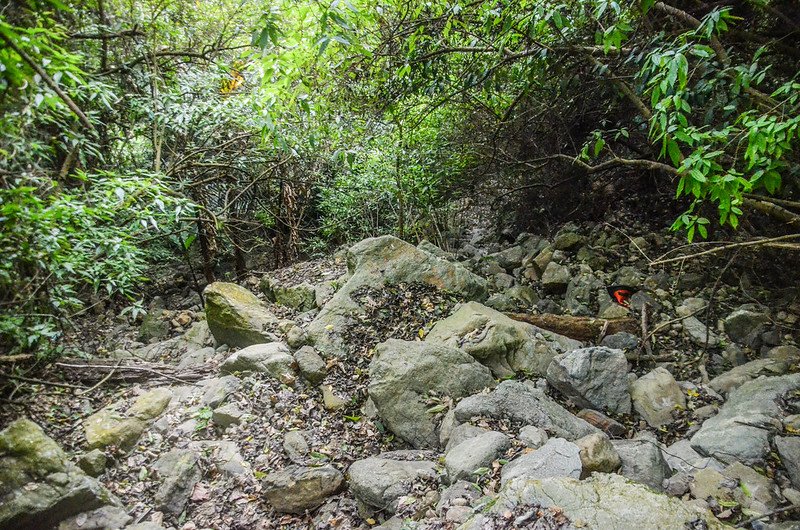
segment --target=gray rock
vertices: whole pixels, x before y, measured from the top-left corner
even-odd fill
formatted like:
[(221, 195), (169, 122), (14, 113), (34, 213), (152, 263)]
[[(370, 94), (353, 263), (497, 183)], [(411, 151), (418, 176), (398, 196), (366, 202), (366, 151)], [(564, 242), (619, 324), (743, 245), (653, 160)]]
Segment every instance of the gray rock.
[(765, 476), (739, 462), (734, 462), (721, 473), (726, 477), (732, 480), (737, 485), (734, 496), (744, 509), (760, 513), (768, 513), (777, 507), (780, 501), (780, 490), (774, 482)]
[(288, 466), (284, 470), (269, 474), (264, 479), (262, 492), (274, 509), (279, 512), (300, 514), (307, 510), (312, 510), (322, 505), (326, 498), (338, 492), (344, 483), (344, 479), (341, 473), (332, 466), (317, 467), (315, 468), (295, 466)]
[(682, 439), (661, 450), (667, 463), (673, 472), (677, 473), (682, 472), (690, 475), (698, 471), (709, 468), (719, 471), (724, 470), (724, 465), (712, 457), (704, 457), (695, 451), (691, 446), (690, 440)]
[(189, 368), (202, 365), (209, 361), (215, 356), (216, 352), (214, 348), (209, 346), (195, 350), (191, 350), (182, 355), (178, 364), (178, 368), (183, 369)]
[(364, 286), (376, 288), (389, 284), (418, 282), (455, 293), (472, 300), (484, 300), (487, 295), (486, 281), (460, 265), (445, 261), (392, 236), (383, 236), (364, 240), (351, 247), (348, 252), (348, 269), (351, 275), (347, 281), (325, 305), (307, 330), (311, 342), (322, 354), (342, 357), (348, 352), (343, 333), (366, 311), (350, 297), (353, 292)]
[(582, 466), (582, 476), (585, 477), (594, 472), (612, 473), (619, 469), (621, 465), (621, 460), (619, 455), (608, 437), (605, 433), (594, 433), (578, 440), (574, 443), (579, 447)]
[(462, 442), (451, 449), (445, 457), (445, 465), (449, 479), (452, 483), (462, 479), (467, 480), (474, 478), (473, 472), (480, 468), (488, 468), (492, 462), (504, 453), (511, 445), (511, 440), (507, 435), (494, 431), (490, 431)]
[(107, 456), (99, 449), (94, 449), (81, 455), (77, 460), (78, 467), (91, 477), (97, 477), (102, 474), (105, 470), (107, 462)]
[(566, 232), (562, 232), (557, 235), (553, 243), (553, 248), (557, 250), (574, 250), (581, 246), (585, 242), (585, 237), (575, 232), (567, 231)]
[(419, 481), (435, 481), (438, 475), (435, 463), (429, 460), (418, 459), (434, 456), (423, 452), (405, 451), (396, 451), (354, 462), (348, 470), (349, 486), (352, 493), (360, 503), (374, 510), (383, 511), (392, 514), (396, 511), (398, 499), (411, 491), (415, 483)]
[(720, 342), (720, 338), (697, 318), (693, 316), (688, 317), (683, 319), (681, 323), (684, 332), (693, 343), (697, 345), (703, 346), (707, 345), (712, 348), (719, 346)]
[(547, 266), (542, 274), (541, 281), (543, 289), (548, 293), (553, 294), (565, 294), (570, 280), (570, 273), (567, 267), (552, 260)]
[(482, 496), (482, 492), (475, 488), (474, 483), (467, 481), (458, 481), (441, 492), (440, 498), (436, 506), (436, 512), (441, 515), (449, 508), (453, 506), (467, 506), (474, 503)]
[(283, 447), (285, 452), (290, 459), (294, 461), (298, 461), (302, 460), (304, 456), (308, 454), (310, 449), (303, 432), (301, 431), (290, 431), (285, 434), (284, 438)]
[(445, 251), (438, 246), (424, 238), (417, 246), (417, 248), (428, 253), (433, 255), (437, 257), (448, 261), (452, 261), (456, 259), (456, 255), (454, 253)]
[(121, 506), (120, 502), (95, 479), (88, 476), (70, 461), (57, 443), (46, 435), (38, 425), (27, 419), (17, 419), (0, 432), (0, 528), (13, 528), (19, 530), (32, 530), (55, 527), (62, 521), (78, 514), (106, 506)]
[(430, 392), (457, 399), (495, 385), (490, 370), (462, 351), (435, 343), (403, 341), (391, 339), (376, 346), (374, 357), (370, 366), (368, 393), (385, 425), (399, 437), (418, 448), (438, 447), (439, 438), (434, 419), (427, 411), (426, 397)]
[(774, 440), (776, 449), (791, 481), (794, 486), (800, 488), (800, 438), (792, 437), (776, 436)]
[(308, 341), (308, 336), (304, 329), (297, 325), (296, 325), (289, 328), (286, 332), (286, 342), (289, 347), (294, 348), (300, 348), (304, 346)]
[(586, 422), (576, 417), (547, 396), (542, 390), (518, 381), (504, 381), (498, 385), (496, 389), (490, 393), (473, 395), (460, 401), (454, 411), (457, 423), (467, 422), (474, 417), (487, 417), (493, 419), (506, 418), (518, 424), (535, 426), (544, 429), (555, 436), (569, 440), (574, 440), (598, 431)]
[(697, 505), (656, 493), (640, 485), (631, 483), (619, 476), (599, 473), (581, 481), (571, 478), (555, 477), (538, 480), (525, 477), (506, 482), (485, 513), (475, 516), (462, 526), (459, 530), (481, 530), (498, 527), (490, 524), (505, 513), (524, 513), (533, 508), (557, 508), (574, 526), (591, 530), (646, 528), (651, 529), (683, 529), (700, 519), (709, 530), (720, 530), (725, 527), (706, 509), (700, 509)]
[(544, 429), (530, 425), (522, 427), (519, 431), (518, 436), (519, 441), (523, 443), (527, 447), (534, 449), (538, 449), (548, 441), (549, 437), (547, 433)]
[(700, 429), (691, 439), (691, 446), (701, 454), (714, 457), (725, 463), (737, 461), (750, 465), (761, 464), (770, 450), (769, 441), (772, 434), (782, 429), (781, 419), (783, 415), (779, 402), (781, 397), (800, 388), (800, 374), (784, 375), (786, 376), (762, 378), (751, 381), (732, 391), (717, 415), (706, 420)]
[(588, 316), (594, 314), (590, 308), (597, 304), (597, 293), (602, 292), (607, 297), (603, 283), (594, 275), (590, 267), (581, 264), (579, 273), (571, 278), (567, 287), (565, 298), (565, 306), (573, 315)]
[(278, 318), (274, 315), (248, 290), (235, 284), (220, 282), (215, 282), (207, 286), (204, 291), (204, 295), (206, 303), (206, 314), (208, 325), (218, 344), (226, 344), (237, 347), (244, 347), (276, 341), (277, 337), (272, 332), (278, 323)]
[(682, 410), (686, 405), (686, 399), (680, 387), (670, 372), (662, 367), (658, 367), (635, 381), (629, 386), (634, 409), (652, 428), (673, 423), (674, 420), (672, 414), (679, 406)]
[(789, 365), (798, 364), (800, 361), (800, 348), (789, 345), (784, 345), (775, 347), (769, 350), (767, 354), (768, 358), (777, 360)]
[(305, 346), (294, 352), (294, 357), (298, 368), (302, 376), (311, 383), (316, 385), (323, 381), (327, 374), (327, 367), (325, 362), (313, 347)]
[[(468, 423), (462, 424), (452, 428), (447, 440), (445, 452), (449, 452), (454, 447), (469, 439), (478, 437), (490, 431), (489, 429), (482, 427), (474, 426)], [(440, 431), (440, 440), (442, 439)]]
[(493, 278), (493, 283), (495, 287), (499, 290), (503, 290), (511, 288), (515, 284), (515, 280), (513, 276), (503, 272), (495, 274)]
[(678, 472), (664, 481), (662, 485), (665, 493), (670, 496), (681, 497), (689, 491), (691, 482), (693, 478), (684, 472)]
[(157, 509), (171, 514), (178, 515), (182, 513), (195, 486), (202, 477), (202, 473), (198, 465), (199, 457), (194, 451), (183, 449), (173, 449), (160, 457), (152, 467), (158, 474), (162, 482), (153, 499)]
[(236, 372), (253, 372), (266, 373), (277, 379), (293, 374), (294, 359), (286, 345), (278, 341), (266, 344), (258, 344), (247, 347), (232, 354), (220, 366), (220, 373), (229, 374)]
[(58, 530), (103, 530), (125, 528), (132, 519), (124, 508), (116, 506), (105, 506), (94, 510), (78, 514), (63, 521), (58, 526)]
[(644, 280), (644, 275), (638, 268), (630, 266), (623, 266), (615, 272), (613, 284), (630, 286), (635, 287), (641, 285)]
[(540, 300), (534, 289), (527, 285), (515, 285), (500, 293), (495, 293), (488, 298), (485, 304), (486, 306), (501, 312), (513, 312), (521, 309), (526, 310), (534, 306)]
[(163, 318), (162, 313), (163, 308), (151, 308), (144, 317), (140, 326), (137, 338), (140, 342), (147, 343), (155, 340), (167, 338), (171, 329), (169, 322)]
[(227, 427), (241, 423), (244, 413), (235, 403), (230, 403), (214, 409), (212, 413), (212, 420), (216, 426), (217, 425), (223, 429), (226, 429)]
[(725, 331), (732, 340), (740, 344), (752, 347), (757, 347), (760, 342), (760, 336), (769, 320), (769, 316), (764, 312), (745, 306), (733, 312), (724, 319), (724, 327)]
[(630, 440), (613, 440), (612, 443), (622, 461), (621, 475), (629, 479), (644, 484), (660, 492), (663, 488), (663, 481), (671, 475), (671, 470), (664, 458), (658, 443), (653, 436), (642, 437)]
[(596, 408), (618, 413), (629, 413), (631, 409), (631, 401), (627, 381), (627, 360), (623, 351), (600, 347), (590, 347), (575, 350), (555, 357), (547, 370), (547, 378), (548, 382), (579, 406), (586, 408)]
[(215, 408), (221, 404), (232, 394), (238, 391), (241, 386), (241, 380), (232, 375), (222, 377), (209, 379), (202, 382), (203, 388), (203, 393), (200, 399), (200, 404), (208, 407)]
[(298, 311), (308, 311), (316, 308), (316, 291), (314, 286), (306, 282), (301, 283), (297, 285), (287, 285), (283, 284), (277, 279), (266, 276), (260, 281), (260, 288), (267, 298), (267, 299), (280, 305), (294, 309)]
[(198, 454), (202, 454), (208, 461), (213, 464), (217, 471), (228, 477), (234, 477), (243, 476), (252, 477), (252, 471), (249, 463), (241, 455), (235, 442), (223, 440), (197, 440), (189, 443), (188, 448)]
[(638, 337), (630, 333), (624, 332), (619, 332), (614, 334), (605, 336), (601, 341), (601, 346), (613, 349), (632, 350), (638, 347), (639, 341)]
[(425, 342), (438, 343), (463, 350), (485, 365), (490, 367), (496, 377), (508, 376), (518, 372), (543, 375), (554, 356), (558, 354), (581, 346), (579, 342), (541, 329), (526, 323), (516, 321), (501, 313), (476, 302), (470, 302), (463, 305), (449, 317), (436, 323), (425, 338)]
[(760, 376), (772, 376), (783, 375), (787, 372), (789, 367), (785, 362), (771, 358), (757, 359), (735, 367), (731, 370), (716, 377), (708, 383), (711, 388), (717, 392), (724, 395), (746, 383)]
[(580, 478), (582, 470), (582, 465), (579, 448), (576, 444), (560, 438), (552, 438), (540, 448), (516, 458), (504, 466), (501, 471), (501, 485), (513, 479), (520, 477), (539, 479), (551, 477), (563, 477)]

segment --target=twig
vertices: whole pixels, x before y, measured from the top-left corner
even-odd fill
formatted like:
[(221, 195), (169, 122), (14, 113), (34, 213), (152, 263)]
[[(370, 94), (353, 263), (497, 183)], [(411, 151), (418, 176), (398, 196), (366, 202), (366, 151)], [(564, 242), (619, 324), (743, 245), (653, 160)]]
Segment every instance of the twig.
[[(649, 313), (648, 315), (649, 303), (644, 303), (642, 307), (641, 314), (641, 331), (642, 337), (648, 337)], [(639, 349), (636, 350), (640, 352), (642, 346), (648, 356), (652, 356), (652, 347), (649, 340), (644, 340), (641, 345)]]
[(655, 327), (651, 333), (647, 337), (647, 341), (661, 330), (673, 323), (679, 322), (697, 314), (706, 309), (708, 305), (702, 307), (685, 316), (678, 317), (662, 323)]
[(97, 383), (92, 387), (77, 393), (79, 395), (84, 395), (89, 393), (93, 391), (109, 380), (116, 370), (120, 365), (122, 361), (120, 361), (114, 369), (113, 369)]
[(27, 360), (33, 357), (31, 354), (18, 354), (14, 355), (8, 355), (0, 356), (0, 363), (10, 363)]
[(649, 266), (653, 266), (676, 262), (721, 252), (735, 248), (754, 246), (765, 245), (779, 241), (783, 241), (800, 237), (800, 234), (795, 233), (777, 237), (730, 244), (724, 246), (711, 249), (697, 253), (666, 259), (649, 262)]
[(754, 522), (759, 520), (765, 518), (784, 512), (800, 508), (798, 505), (793, 504), (789, 506), (776, 509), (770, 512), (765, 513), (761, 515), (755, 516), (747, 520), (741, 522), (737, 524), (735, 528), (742, 528), (746, 527)]
[(12, 380), (16, 380), (29, 383), (50, 386), (67, 388), (83, 390), (86, 387), (71, 384), (44, 380), (9, 374), (4, 373), (0, 371), (0, 377), (4, 377)]

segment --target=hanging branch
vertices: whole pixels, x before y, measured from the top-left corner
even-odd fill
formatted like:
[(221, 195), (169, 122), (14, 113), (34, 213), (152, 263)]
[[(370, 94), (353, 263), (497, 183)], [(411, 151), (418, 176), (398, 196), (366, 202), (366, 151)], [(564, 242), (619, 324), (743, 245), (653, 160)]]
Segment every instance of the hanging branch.
[(19, 55), (21, 59), (29, 65), (59, 97), (78, 118), (86, 128), (93, 131), (94, 127), (88, 118), (72, 99), (58, 85), (36, 61), (22, 49), (9, 37), (4, 33), (0, 32), (0, 39)]

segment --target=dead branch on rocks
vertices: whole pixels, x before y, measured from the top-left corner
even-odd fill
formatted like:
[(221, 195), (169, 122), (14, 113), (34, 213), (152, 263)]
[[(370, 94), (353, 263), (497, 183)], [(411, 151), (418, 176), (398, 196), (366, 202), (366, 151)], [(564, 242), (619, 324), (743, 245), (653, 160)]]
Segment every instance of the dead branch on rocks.
[(181, 369), (174, 365), (141, 361), (136, 359), (116, 360), (105, 360), (65, 359), (54, 364), (65, 378), (74, 381), (78, 381), (88, 384), (95, 384), (109, 382), (163, 382), (167, 381), (185, 384), (193, 384), (197, 381), (206, 378), (215, 371), (215, 367), (207, 365)]
[(549, 331), (584, 342), (596, 342), (605, 334), (611, 334), (622, 332), (637, 333), (637, 319), (629, 318), (608, 319), (548, 314), (539, 314), (507, 313), (509, 317), (515, 320), (528, 323)]

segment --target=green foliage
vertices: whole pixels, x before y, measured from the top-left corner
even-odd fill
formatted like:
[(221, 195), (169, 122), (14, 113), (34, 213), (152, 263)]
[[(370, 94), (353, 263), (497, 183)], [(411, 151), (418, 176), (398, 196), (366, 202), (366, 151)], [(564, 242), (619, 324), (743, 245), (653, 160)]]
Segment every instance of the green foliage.
[(13, 351), (25, 348), (48, 349), (47, 340), (55, 339), (58, 320), (78, 310), (88, 295), (121, 296), (133, 301), (139, 285), (146, 279), (147, 254), (140, 241), (173, 225), (176, 218), (187, 205), (186, 201), (175, 199), (162, 181), (152, 175), (144, 174), (121, 175), (111, 172), (89, 174), (78, 172), (74, 183), (69, 188), (51, 179), (19, 179), (0, 191), (0, 251), (4, 257), (0, 262), (0, 290), (4, 304), (14, 309), (2, 316), (1, 332)]

